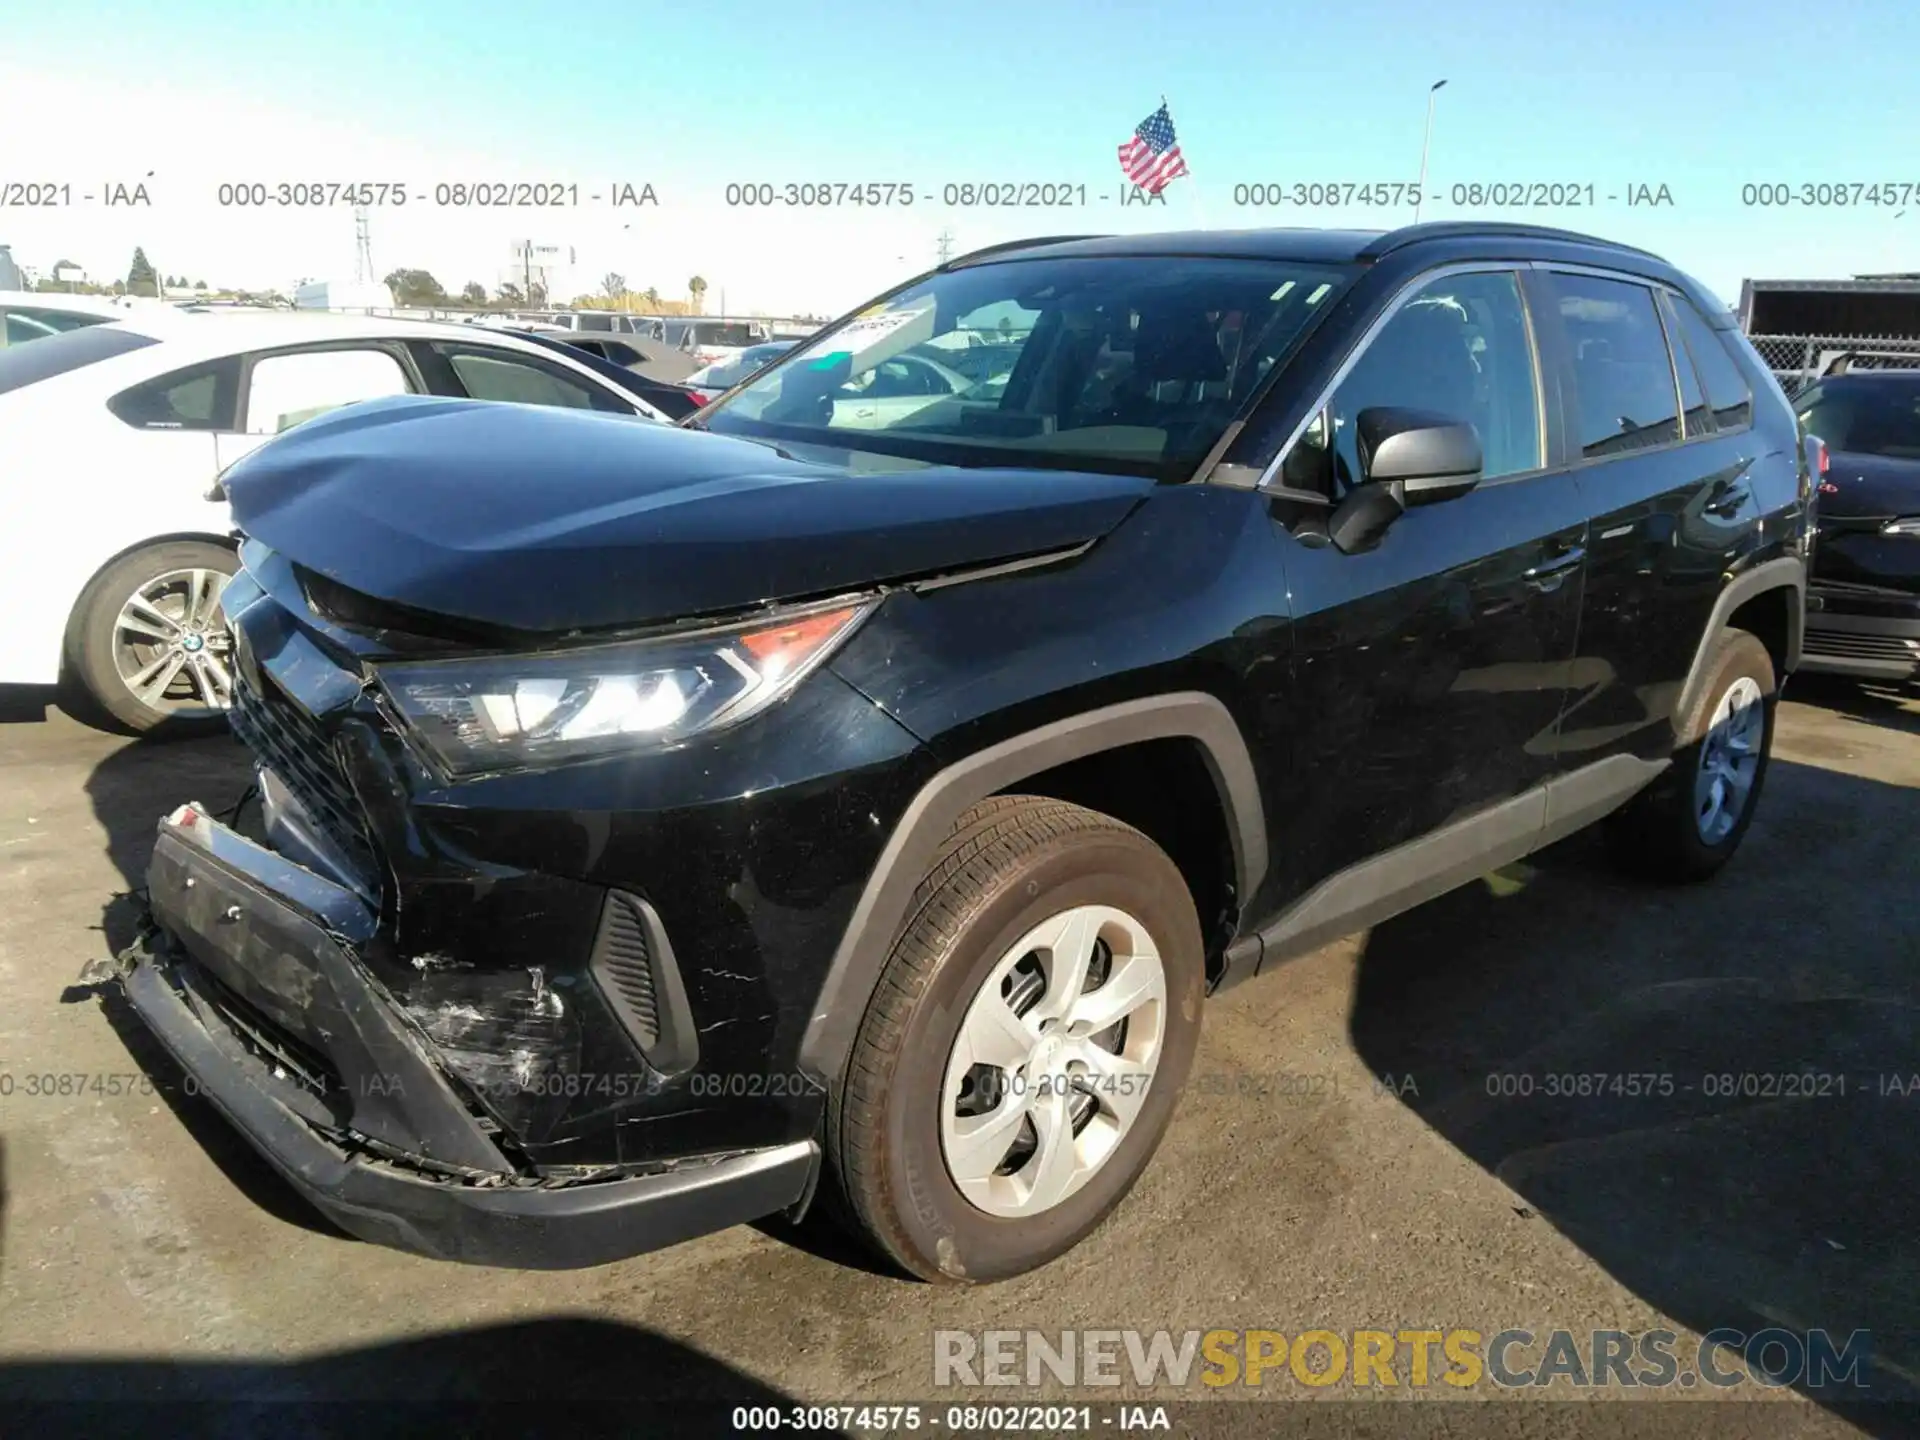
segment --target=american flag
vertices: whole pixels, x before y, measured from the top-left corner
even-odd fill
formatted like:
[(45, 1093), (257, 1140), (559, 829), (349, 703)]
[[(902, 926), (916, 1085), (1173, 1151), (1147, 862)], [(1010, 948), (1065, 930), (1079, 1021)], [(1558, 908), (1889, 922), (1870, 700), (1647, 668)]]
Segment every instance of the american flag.
[(1171, 181), (1189, 173), (1176, 140), (1167, 105), (1163, 103), (1158, 110), (1136, 127), (1132, 138), (1118, 149), (1119, 162), (1129, 180), (1151, 194), (1157, 195)]

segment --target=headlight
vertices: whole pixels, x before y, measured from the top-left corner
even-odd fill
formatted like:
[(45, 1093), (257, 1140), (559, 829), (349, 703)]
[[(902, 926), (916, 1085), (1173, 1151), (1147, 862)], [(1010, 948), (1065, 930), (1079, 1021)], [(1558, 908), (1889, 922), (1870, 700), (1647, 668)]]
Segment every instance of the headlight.
[(1890, 536), (1913, 536), (1920, 537), (1920, 516), (1898, 518), (1887, 522), (1882, 528), (1881, 533)]
[(844, 600), (771, 612), (746, 623), (535, 655), (497, 655), (375, 665), (379, 684), (416, 739), (452, 775), (469, 775), (664, 747), (744, 721), (776, 702), (828, 656), (873, 608), (872, 599)]

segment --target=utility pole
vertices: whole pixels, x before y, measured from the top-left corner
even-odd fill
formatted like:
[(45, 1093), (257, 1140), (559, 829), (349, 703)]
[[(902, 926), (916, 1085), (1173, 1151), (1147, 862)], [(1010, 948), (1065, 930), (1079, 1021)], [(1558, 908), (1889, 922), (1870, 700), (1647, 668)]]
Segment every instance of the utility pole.
[(937, 248), (938, 264), (943, 265), (949, 261), (952, 255), (952, 246), (954, 238), (949, 231), (944, 228), (937, 238)]
[(1420, 212), (1424, 197), (1435, 100), (1438, 90), (1449, 82), (1442, 78), (1430, 87), (1419, 177), (1416, 193), (1414, 222), (1419, 224)]
[(367, 207), (361, 206), (354, 209), (356, 237), (356, 284), (369, 286), (376, 279), (370, 248), (370, 216)]

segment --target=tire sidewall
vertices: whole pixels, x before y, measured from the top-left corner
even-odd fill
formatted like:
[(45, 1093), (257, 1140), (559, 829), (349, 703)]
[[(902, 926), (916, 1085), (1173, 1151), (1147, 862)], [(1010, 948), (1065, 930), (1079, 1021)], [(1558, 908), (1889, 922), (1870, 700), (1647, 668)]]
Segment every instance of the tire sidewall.
[[(1179, 872), (1147, 840), (1079, 836), (1012, 870), (982, 904), (940, 961), (928, 990), (911, 1017), (885, 1100), (886, 1180), (903, 1240), (920, 1269), (959, 1280), (993, 1280), (1032, 1269), (1066, 1251), (1091, 1232), (1124, 1197), (1150, 1159), (1172, 1115), (1197, 1047), (1205, 980), (1202, 944), (1189, 895)], [(1048, 1211), (1029, 1217), (995, 1217), (975, 1207), (958, 1189), (947, 1170), (940, 1135), (945, 1073), (956, 1036), (975, 995), (1008, 950), (1037, 925), (1068, 908), (1088, 904), (1111, 905), (1140, 921), (1160, 949), (1168, 990), (1161, 1056), (1141, 1110), (1115, 1153), (1078, 1191)]]

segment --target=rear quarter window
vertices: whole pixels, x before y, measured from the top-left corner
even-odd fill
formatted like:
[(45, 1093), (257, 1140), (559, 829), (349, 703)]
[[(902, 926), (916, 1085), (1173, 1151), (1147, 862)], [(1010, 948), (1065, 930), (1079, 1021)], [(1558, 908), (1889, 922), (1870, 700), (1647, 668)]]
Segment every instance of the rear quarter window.
[(235, 429), (240, 363), (236, 356), (175, 371), (117, 393), (107, 402), (110, 411), (127, 424), (143, 429), (216, 431)]

